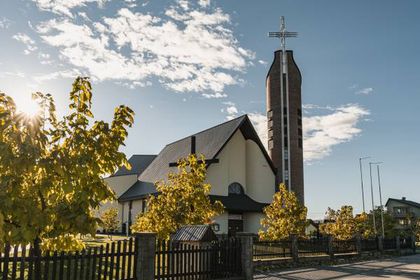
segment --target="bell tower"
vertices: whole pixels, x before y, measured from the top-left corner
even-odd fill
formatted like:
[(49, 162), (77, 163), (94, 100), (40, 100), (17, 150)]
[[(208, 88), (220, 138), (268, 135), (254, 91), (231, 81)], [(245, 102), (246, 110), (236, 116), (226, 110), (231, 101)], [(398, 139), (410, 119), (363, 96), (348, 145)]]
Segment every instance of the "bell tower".
[(285, 41), (286, 37), (296, 37), (298, 33), (286, 31), (284, 17), (282, 17), (280, 32), (270, 32), (269, 37), (276, 37), (281, 39), (281, 49), (274, 52), (274, 59), (267, 76), (266, 81), (267, 114), (268, 126), (268, 152), (277, 170), (276, 179), (276, 185), (284, 183), (289, 191), (293, 191), (301, 202), (304, 203), (303, 151), (302, 119), (301, 86), (302, 79), (300, 71), (294, 60), (292, 50), (286, 50)]

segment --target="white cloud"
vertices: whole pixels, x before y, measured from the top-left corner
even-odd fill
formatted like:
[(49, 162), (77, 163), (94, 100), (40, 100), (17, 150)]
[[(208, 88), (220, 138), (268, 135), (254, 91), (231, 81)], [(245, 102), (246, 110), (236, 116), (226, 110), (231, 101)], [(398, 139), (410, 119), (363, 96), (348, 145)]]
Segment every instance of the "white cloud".
[(210, 0), (199, 0), (198, 3), (200, 6), (205, 7), (209, 6), (210, 4)]
[(4, 17), (3, 17), (1, 18), (0, 19), (0, 29), (6, 29), (10, 27), (11, 23), (12, 22), (8, 19)]
[(266, 65), (269, 63), (266, 61), (262, 60), (258, 60), (258, 63), (262, 65)]
[(31, 0), (37, 5), (39, 9), (49, 11), (54, 13), (71, 17), (73, 16), (71, 10), (78, 7), (82, 7), (89, 3), (98, 3), (99, 6), (103, 6), (103, 5), (107, 0)]
[(226, 119), (229, 120), (233, 119), (237, 117), (239, 111), (238, 110), (235, 103), (234, 103), (230, 101), (226, 101), (228, 102), (223, 102), (224, 105), (226, 105), (226, 107), (221, 109), (221, 112), (226, 114)]
[(28, 55), (29, 54), (37, 50), (38, 49), (34, 40), (33, 40), (27, 35), (23, 33), (18, 33), (12, 37), (14, 38), (12, 39), (18, 40), (16, 41), (22, 42), (25, 46), (24, 54)]
[[(226, 97), (224, 90), (226, 86), (238, 84), (241, 80), (233, 73), (240, 73), (246, 70), (250, 60), (254, 59), (254, 53), (241, 47), (234, 36), (231, 28), (230, 17), (219, 8), (208, 8), (185, 1), (179, 1), (174, 5), (170, 6), (165, 12), (165, 16), (155, 16), (149, 13), (134, 12), (127, 8), (120, 9), (116, 15), (91, 24), (91, 22), (77, 23), (70, 18), (62, 19), (55, 19), (41, 23), (37, 29), (45, 43), (59, 49), (60, 57), (71, 65), (80, 69), (88, 75), (99, 81), (108, 80), (120, 81), (140, 85), (147, 85), (149, 80), (156, 78), (165, 87), (176, 92), (198, 92), (208, 98), (215, 98)], [(87, 1), (78, 0), (74, 2), (86, 3)]]
[[(321, 159), (331, 154), (333, 147), (351, 140), (362, 132), (358, 125), (370, 112), (357, 104), (349, 104), (337, 108), (327, 107), (327, 110), (332, 111), (327, 114), (303, 117), (303, 137), (304, 159), (306, 163)], [(258, 113), (251, 113), (249, 116), (264, 145), (267, 145), (267, 121), (266, 116)], [(304, 107), (318, 109), (323, 107), (312, 105)]]
[(61, 71), (58, 71), (53, 73), (49, 73), (45, 74), (36, 75), (32, 78), (38, 83), (41, 83), (46, 81), (53, 80), (60, 78), (69, 78), (73, 79), (77, 77), (77, 76), (81, 76), (81, 74), (79, 71), (75, 70), (65, 70)]
[(368, 88), (363, 88), (357, 91), (356, 90), (356, 94), (361, 95), (368, 95), (372, 93), (373, 93), (374, 89), (371, 87), (366, 87)]

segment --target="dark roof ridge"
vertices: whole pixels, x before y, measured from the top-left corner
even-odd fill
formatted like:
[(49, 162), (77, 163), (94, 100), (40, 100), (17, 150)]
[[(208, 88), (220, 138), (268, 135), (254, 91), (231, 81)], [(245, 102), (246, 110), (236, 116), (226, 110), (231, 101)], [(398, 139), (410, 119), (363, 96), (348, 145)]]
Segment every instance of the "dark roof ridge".
[[(227, 121), (222, 123), (220, 123), (211, 127), (198, 132), (182, 138), (175, 141), (169, 143), (164, 146), (168, 146), (181, 141), (189, 138), (196, 135), (203, 133), (207, 131), (218, 127), (234, 121), (237, 121), (238, 119), (248, 117), (247, 113), (238, 117)], [(240, 125), (239, 123), (238, 127)]]
[(385, 205), (388, 205), (388, 202), (391, 201), (395, 201), (405, 204), (410, 205), (415, 207), (420, 208), (420, 203), (413, 201), (404, 199), (388, 198), (388, 199)]

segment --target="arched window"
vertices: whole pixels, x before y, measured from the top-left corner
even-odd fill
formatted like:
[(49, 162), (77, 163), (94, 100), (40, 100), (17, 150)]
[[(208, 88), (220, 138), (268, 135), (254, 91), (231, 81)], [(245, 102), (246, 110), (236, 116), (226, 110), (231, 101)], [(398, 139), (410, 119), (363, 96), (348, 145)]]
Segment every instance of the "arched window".
[(233, 182), (235, 183), (230, 184), (228, 188), (228, 194), (244, 194), (244, 192), (243, 188), (241, 184), (237, 182)]

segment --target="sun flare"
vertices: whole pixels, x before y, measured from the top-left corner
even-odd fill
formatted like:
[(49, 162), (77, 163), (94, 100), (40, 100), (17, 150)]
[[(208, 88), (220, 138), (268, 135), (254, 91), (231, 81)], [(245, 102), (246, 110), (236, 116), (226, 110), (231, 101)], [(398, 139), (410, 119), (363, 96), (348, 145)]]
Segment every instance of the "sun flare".
[(40, 114), (41, 109), (40, 108), (39, 104), (34, 100), (33, 100), (31, 96), (22, 96), (22, 97), (15, 99), (15, 100), (17, 111), (23, 113), (29, 117), (32, 118)]

